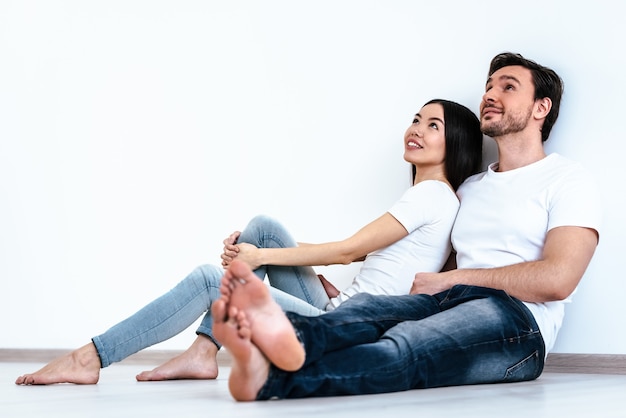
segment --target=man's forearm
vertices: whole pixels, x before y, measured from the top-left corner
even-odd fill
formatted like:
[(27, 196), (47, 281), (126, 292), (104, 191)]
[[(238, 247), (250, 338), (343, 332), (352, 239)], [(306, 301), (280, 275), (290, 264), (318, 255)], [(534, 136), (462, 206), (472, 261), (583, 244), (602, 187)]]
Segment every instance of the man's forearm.
[(529, 302), (545, 302), (565, 299), (574, 290), (580, 279), (575, 277), (569, 277), (562, 271), (542, 261), (517, 264), (499, 268), (477, 269), (456, 269), (441, 273), (443, 280), (448, 288), (457, 284), (461, 284), (493, 288), (503, 290), (513, 297)]

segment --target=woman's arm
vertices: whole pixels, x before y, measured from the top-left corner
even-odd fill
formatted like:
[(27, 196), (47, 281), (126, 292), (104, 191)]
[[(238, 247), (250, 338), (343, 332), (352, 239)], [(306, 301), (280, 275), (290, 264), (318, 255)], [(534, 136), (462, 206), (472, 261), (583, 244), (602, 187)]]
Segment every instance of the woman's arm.
[(407, 231), (401, 223), (388, 212), (381, 216), (358, 231), (350, 237), (344, 240), (317, 244), (304, 244), (291, 248), (258, 248), (250, 244), (236, 244), (238, 251), (236, 255), (237, 259), (244, 261), (253, 269), (263, 265), (298, 266), (313, 266), (337, 264), (348, 264), (363, 257), (372, 252), (388, 246), (408, 235)]

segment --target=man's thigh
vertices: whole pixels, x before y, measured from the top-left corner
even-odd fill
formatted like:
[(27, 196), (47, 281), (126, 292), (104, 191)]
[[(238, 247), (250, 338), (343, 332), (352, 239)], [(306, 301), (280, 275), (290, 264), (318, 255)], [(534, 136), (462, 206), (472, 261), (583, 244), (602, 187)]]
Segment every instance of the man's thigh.
[(392, 340), (400, 347), (405, 347), (399, 351), (407, 353), (407, 368), (414, 367), (412, 388), (528, 380), (538, 377), (543, 369), (545, 350), (542, 337), (532, 316), (522, 303), (511, 298), (504, 294), (492, 293), (489, 288), (481, 298), (469, 298), (460, 303), (452, 303), (449, 308), (437, 314), (418, 321), (407, 321), (397, 325), (386, 332), (383, 338)]

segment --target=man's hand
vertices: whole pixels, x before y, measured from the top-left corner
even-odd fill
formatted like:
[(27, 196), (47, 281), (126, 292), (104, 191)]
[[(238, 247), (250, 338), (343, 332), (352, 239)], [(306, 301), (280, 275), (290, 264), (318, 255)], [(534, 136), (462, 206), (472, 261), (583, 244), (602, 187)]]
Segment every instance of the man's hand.
[(448, 289), (452, 286), (447, 285), (446, 280), (443, 280), (447, 273), (416, 273), (410, 292), (410, 294), (426, 294), (433, 295)]

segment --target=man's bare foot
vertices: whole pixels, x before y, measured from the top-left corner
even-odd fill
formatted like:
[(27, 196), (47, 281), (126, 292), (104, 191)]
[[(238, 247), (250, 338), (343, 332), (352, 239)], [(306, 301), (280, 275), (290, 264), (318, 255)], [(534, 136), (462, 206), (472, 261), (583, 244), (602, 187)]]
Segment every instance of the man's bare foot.
[(232, 356), (233, 363), (229, 377), (229, 391), (234, 398), (239, 401), (250, 401), (255, 400), (259, 391), (268, 378), (270, 365), (269, 361), (251, 341), (250, 337), (251, 333), (250, 326), (244, 311), (238, 311), (236, 307), (227, 307), (225, 298), (220, 298), (212, 304), (212, 311), (214, 318), (213, 331), (216, 338), (223, 343)]
[(196, 339), (190, 347), (184, 352), (161, 365), (150, 371), (144, 371), (136, 376), (136, 381), (158, 381), (188, 379), (215, 379), (218, 375), (218, 366), (216, 358), (218, 349), (211, 339), (202, 335), (198, 335)]
[(99, 356), (93, 342), (82, 347), (52, 361), (36, 372), (18, 377), (15, 382), (18, 385), (45, 385), (59, 383), (94, 384), (98, 383), (101, 365)]
[[(251, 329), (251, 340), (271, 362), (277, 367), (287, 371), (294, 371), (300, 369), (304, 363), (305, 353), (292, 325), (279, 305), (273, 300), (267, 287), (251, 270), (247, 264), (235, 259), (223, 276), (221, 289), (223, 302), (230, 308), (235, 307), (237, 311), (244, 312)], [(218, 318), (214, 311), (213, 318)]]

